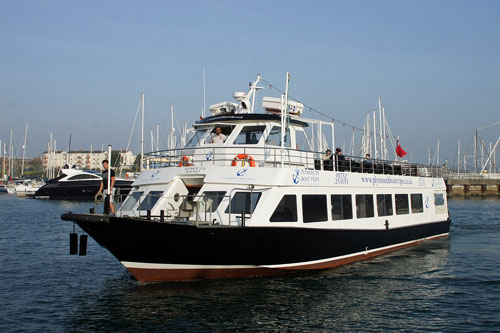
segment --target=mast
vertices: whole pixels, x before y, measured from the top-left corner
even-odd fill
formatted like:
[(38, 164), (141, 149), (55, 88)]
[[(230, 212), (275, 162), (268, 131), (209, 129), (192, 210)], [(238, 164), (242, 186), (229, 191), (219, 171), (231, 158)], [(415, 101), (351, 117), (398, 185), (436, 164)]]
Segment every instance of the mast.
[(170, 145), (169, 149), (175, 149), (176, 145), (175, 139), (175, 135), (174, 118), (174, 106), (172, 102), (171, 104), (171, 123), (170, 140)]
[(9, 147), (9, 156), (8, 173), (9, 177), (12, 177), (13, 172), (12, 169), (13, 165), (12, 161), (12, 157), (13, 153), (12, 144), (13, 128), (10, 128), (10, 132)]
[[(67, 156), (66, 163), (69, 167), (69, 160), (71, 149), (71, 141), (72, 137), (70, 132), (69, 134), (69, 142)], [(90, 153), (92, 154), (92, 150)]]
[(154, 150), (154, 138), (153, 131), (151, 128), (150, 133), (150, 138), (151, 148), (151, 152), (155, 151)]
[[(286, 81), (286, 86), (284, 98), (284, 108), (282, 111), (282, 117), (281, 138), (281, 166), (283, 169), (284, 165), (283, 154), (284, 154), (285, 142), (284, 144), (286, 133), (287, 133), (288, 113), (288, 93), (290, 76), (289, 72), (287, 72)], [(257, 86), (255, 82), (254, 87)], [(255, 94), (255, 89), (254, 92)], [(252, 107), (253, 109), (253, 104)]]
[(384, 160), (387, 160), (387, 155), (386, 138), (386, 120), (385, 113), (385, 109), (382, 105), (382, 110), (383, 128), (383, 144)]
[(380, 156), (383, 161), (385, 159), (384, 155), (383, 144), (384, 137), (383, 139), (382, 122), (382, 117), (381, 100), (379, 96), (378, 98), (378, 102), (379, 120), (379, 133), (381, 137), (380, 140)]
[(142, 93), (141, 96), (141, 150), (140, 169), (141, 174), (143, 170), (144, 150), (144, 93)]
[(457, 160), (457, 171), (459, 175), (460, 173), (460, 140), (458, 140), (458, 145)]
[[(5, 162), (6, 156), (6, 144), (4, 141), (3, 148), (3, 150), (2, 150), (3, 154), (3, 159), (2, 174), (2, 178), (5, 179), (5, 164), (6, 160)], [(0, 148), (1, 150), (2, 148), (0, 144)]]
[(160, 150), (159, 143), (159, 123), (157, 123), (156, 126), (156, 150), (158, 151)]
[(477, 146), (478, 136), (477, 131), (478, 133), (477, 129), (475, 132), (474, 143), (474, 161), (475, 173), (479, 172), (478, 171), (478, 157)]
[(439, 150), (440, 146), (440, 141), (438, 138), (437, 148), (436, 157), (437, 155), (436, 161), (436, 165), (439, 165), (439, 160), (440, 150), (439, 152), (440, 148)]
[(203, 68), (203, 107), (201, 115), (203, 119), (204, 117), (205, 119), (206, 102), (206, 93), (205, 78), (206, 80), (205, 73), (205, 68)]
[(26, 121), (25, 129), (25, 133), (23, 147), (22, 165), (21, 172), (21, 177), (25, 176), (24, 175), (24, 166), (25, 154), (26, 146), (27, 132), (28, 126)]
[(378, 159), (377, 144), (377, 131), (376, 116), (376, 112), (377, 111), (373, 110), (373, 115), (374, 131), (374, 135), (373, 133), (374, 139), (374, 158), (377, 159)]

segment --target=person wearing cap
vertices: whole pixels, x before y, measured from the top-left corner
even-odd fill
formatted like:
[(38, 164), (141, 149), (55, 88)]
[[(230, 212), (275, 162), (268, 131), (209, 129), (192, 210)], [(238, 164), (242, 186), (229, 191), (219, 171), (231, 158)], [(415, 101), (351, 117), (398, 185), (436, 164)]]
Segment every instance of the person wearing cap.
[(337, 147), (336, 149), (335, 158), (335, 162), (336, 170), (339, 171), (343, 171), (343, 163), (344, 165), (345, 158), (340, 147)]

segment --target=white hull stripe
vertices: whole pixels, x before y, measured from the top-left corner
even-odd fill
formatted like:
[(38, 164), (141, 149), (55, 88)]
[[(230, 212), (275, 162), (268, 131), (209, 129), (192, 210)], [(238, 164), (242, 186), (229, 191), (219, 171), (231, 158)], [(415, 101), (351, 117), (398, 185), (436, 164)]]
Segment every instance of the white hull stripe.
[(298, 266), (304, 266), (323, 263), (335, 260), (340, 260), (361, 255), (367, 255), (373, 252), (377, 252), (387, 250), (395, 247), (399, 247), (425, 241), (448, 236), (450, 233), (444, 233), (438, 235), (396, 244), (369, 250), (336, 257), (304, 262), (273, 265), (262, 265), (258, 266), (254, 265), (202, 265), (180, 264), (164, 264), (146, 263), (123, 261), (120, 262), (127, 268), (150, 269), (197, 269), (195, 270), (204, 269), (243, 269), (266, 268), (288, 268)]

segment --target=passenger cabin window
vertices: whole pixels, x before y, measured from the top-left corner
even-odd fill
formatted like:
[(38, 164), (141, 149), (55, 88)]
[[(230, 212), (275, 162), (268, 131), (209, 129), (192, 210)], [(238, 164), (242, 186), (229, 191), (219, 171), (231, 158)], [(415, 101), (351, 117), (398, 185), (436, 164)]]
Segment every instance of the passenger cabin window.
[(374, 217), (374, 212), (373, 195), (369, 194), (359, 194), (361, 195), (356, 195), (356, 210), (357, 218), (367, 218)]
[(377, 206), (378, 216), (388, 216), (393, 215), (392, 199), (392, 195), (388, 194), (378, 194), (377, 197)]
[(207, 202), (211, 201), (211, 210), (207, 211), (215, 212), (223, 199), (226, 193), (226, 191), (205, 191), (203, 194), (203, 201)]
[(234, 142), (234, 144), (257, 144), (262, 136), (265, 129), (265, 126), (244, 126), (238, 135)]
[(434, 196), (435, 206), (444, 206), (444, 195), (441, 193), (435, 193)]
[(163, 194), (163, 191), (150, 191), (144, 198), (140, 204), (139, 209), (140, 210), (151, 210)]
[(339, 220), (352, 219), (353, 216), (352, 211), (352, 200), (351, 195), (331, 195), (331, 206), (332, 220)]
[(122, 211), (129, 211), (133, 209), (133, 208), (139, 200), (143, 193), (142, 191), (138, 191), (131, 194), (130, 194), (123, 204), (121, 208)]
[(443, 193), (434, 193), (434, 197), (435, 211), (436, 214), (445, 214), (447, 210), (446, 211), (445, 200), (445, 194)]
[(284, 195), (270, 218), (270, 222), (297, 222), (297, 214), (296, 195)]
[(303, 221), (307, 223), (310, 222), (320, 222), (328, 220), (327, 209), (327, 195), (303, 195), (302, 199)]
[(225, 213), (229, 213), (229, 208), (231, 208), (231, 214), (238, 214), (243, 212), (246, 214), (251, 214), (253, 213), (262, 193), (260, 192), (236, 192), (231, 200), (230, 205), (226, 208)]
[(423, 199), (422, 194), (411, 194), (411, 203), (412, 213), (419, 213), (423, 212)]
[[(273, 126), (267, 138), (265, 143), (266, 145), (277, 146), (281, 146), (281, 127), (279, 126)], [(290, 134), (290, 129), (288, 129), (285, 135), (285, 139), (284, 146), (287, 147), (291, 147)]]
[(395, 196), (396, 214), (398, 215), (405, 214), (409, 214), (409, 207), (408, 194), (396, 194)]

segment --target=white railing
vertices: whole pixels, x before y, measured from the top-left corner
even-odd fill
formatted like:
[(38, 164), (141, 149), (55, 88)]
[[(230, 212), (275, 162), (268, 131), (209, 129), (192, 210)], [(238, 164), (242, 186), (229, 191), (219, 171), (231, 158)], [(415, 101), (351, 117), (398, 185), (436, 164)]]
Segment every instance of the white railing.
[(236, 147), (200, 147), (165, 150), (145, 154), (147, 164), (149, 168), (160, 168), (164, 167), (226, 165), (265, 167), (275, 168), (282, 166), (290, 168), (300, 168), (330, 171), (366, 173), (428, 177), (441, 177), (445, 175), (445, 170), (444, 166), (423, 165), (401, 161), (393, 161), (370, 159), (354, 156), (343, 155), (344, 159), (338, 160), (334, 154), (331, 159), (325, 160), (325, 153), (306, 151), (296, 149), (275, 147), (250, 147), (246, 146)]

